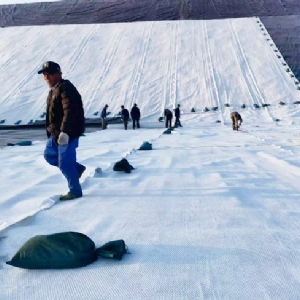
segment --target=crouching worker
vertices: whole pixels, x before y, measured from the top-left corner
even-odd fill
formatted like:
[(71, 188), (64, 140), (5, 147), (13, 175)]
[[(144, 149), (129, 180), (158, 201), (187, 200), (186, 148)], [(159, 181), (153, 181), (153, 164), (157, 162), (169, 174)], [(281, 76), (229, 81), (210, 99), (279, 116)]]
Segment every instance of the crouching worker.
[(165, 119), (165, 127), (167, 128), (171, 128), (172, 118), (173, 118), (173, 114), (169, 109), (165, 109), (164, 113), (166, 121)]
[(232, 112), (231, 114), (232, 124), (233, 130), (239, 130), (240, 127), (242, 122), (243, 122), (241, 115), (237, 112)]
[(77, 198), (82, 197), (82, 189), (79, 180), (86, 167), (76, 162), (76, 148), (78, 147), (79, 137), (84, 133), (84, 113), (81, 96), (75, 87), (70, 81), (63, 79), (60, 67), (57, 63), (50, 61), (44, 64), (38, 74), (43, 74), (44, 78), (50, 89), (47, 99), (46, 122), (48, 140), (46, 146), (44, 153), (45, 160), (51, 165), (58, 167), (68, 182), (69, 192), (65, 195), (61, 196), (59, 200), (71, 200)]

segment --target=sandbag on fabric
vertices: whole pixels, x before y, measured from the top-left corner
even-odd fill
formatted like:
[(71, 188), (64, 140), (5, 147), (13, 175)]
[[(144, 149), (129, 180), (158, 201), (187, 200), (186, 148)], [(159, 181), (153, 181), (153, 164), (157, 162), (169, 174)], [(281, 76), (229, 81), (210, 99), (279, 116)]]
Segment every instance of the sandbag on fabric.
[(111, 241), (107, 243), (101, 247), (96, 250), (98, 256), (104, 258), (110, 258), (114, 259), (121, 260), (123, 255), (127, 253), (129, 253), (125, 244), (124, 240), (118, 240), (114, 241)]
[(145, 142), (140, 146), (139, 150), (152, 150), (152, 144), (149, 143), (149, 142)]
[(115, 163), (114, 167), (113, 168), (114, 171), (124, 171), (126, 173), (131, 173), (131, 170), (134, 170), (134, 167), (131, 165), (129, 163), (124, 157), (123, 159)]
[(61, 233), (57, 233), (49, 235), (38, 235), (28, 240), (19, 250), (10, 261), (6, 262), (9, 265), (16, 267), (27, 269), (55, 269), (74, 268), (83, 267), (96, 261), (97, 260), (97, 256), (94, 242), (84, 234), (75, 232), (65, 232)]
[(124, 240), (110, 241), (101, 247), (96, 249), (95, 244), (89, 237), (81, 233), (75, 232), (63, 232), (47, 235), (38, 235), (28, 240), (19, 250), (10, 261), (6, 262), (9, 265), (25, 269), (67, 269), (83, 267), (96, 261), (100, 257), (121, 260), (124, 253), (129, 253)]
[(32, 141), (20, 141), (22, 142), (12, 143), (7, 143), (7, 146), (13, 146), (17, 145), (22, 146), (28, 146), (32, 145)]

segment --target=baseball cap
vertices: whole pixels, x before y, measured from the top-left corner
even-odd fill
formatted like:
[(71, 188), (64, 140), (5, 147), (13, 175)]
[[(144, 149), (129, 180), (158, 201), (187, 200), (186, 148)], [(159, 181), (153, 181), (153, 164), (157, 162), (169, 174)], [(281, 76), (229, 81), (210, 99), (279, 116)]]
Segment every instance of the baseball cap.
[(47, 62), (42, 65), (42, 69), (38, 71), (38, 74), (45, 73), (49, 74), (60, 73), (61, 71), (59, 64), (56, 63), (52, 61), (49, 61)]

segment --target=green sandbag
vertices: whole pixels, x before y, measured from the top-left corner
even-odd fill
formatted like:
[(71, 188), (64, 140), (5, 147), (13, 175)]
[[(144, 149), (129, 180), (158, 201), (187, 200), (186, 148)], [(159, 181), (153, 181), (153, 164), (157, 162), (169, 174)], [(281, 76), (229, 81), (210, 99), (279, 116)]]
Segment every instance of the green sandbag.
[(109, 258), (119, 260), (123, 259), (122, 258), (123, 254), (129, 253), (125, 244), (124, 240), (118, 240), (114, 241), (111, 241), (107, 243), (101, 247), (96, 250), (97, 255), (100, 257), (105, 258)]
[(5, 263), (9, 265), (25, 269), (67, 269), (83, 267), (96, 261), (98, 257), (115, 259), (120, 260), (125, 253), (129, 253), (124, 240), (110, 241), (101, 247), (96, 249), (95, 244), (88, 236), (78, 232), (63, 232), (47, 235), (38, 235), (28, 240), (17, 252), (10, 261)]
[(7, 264), (16, 267), (27, 269), (55, 269), (76, 268), (85, 266), (96, 261), (97, 260), (97, 256), (94, 242), (84, 234), (76, 232), (65, 232), (61, 233), (57, 233), (49, 235), (38, 235), (28, 240), (19, 250)]
[(149, 142), (145, 142), (140, 146), (139, 150), (152, 150), (152, 144), (149, 143)]
[(7, 146), (13, 146), (17, 145), (22, 146), (28, 146), (32, 145), (32, 141), (20, 141), (22, 142), (14, 143), (7, 143)]

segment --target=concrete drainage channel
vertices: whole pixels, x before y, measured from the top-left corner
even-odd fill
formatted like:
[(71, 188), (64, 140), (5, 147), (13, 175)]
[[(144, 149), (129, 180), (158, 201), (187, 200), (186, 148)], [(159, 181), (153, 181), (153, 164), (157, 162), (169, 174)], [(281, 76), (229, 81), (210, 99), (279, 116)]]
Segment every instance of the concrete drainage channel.
[[(46, 132), (46, 128), (21, 128), (17, 129), (0, 129), (0, 148), (6, 147), (9, 142), (15, 144), (24, 140), (39, 141), (47, 140)], [(141, 123), (141, 128), (153, 129), (154, 128), (164, 128), (164, 121), (162, 122), (149, 122)], [(90, 125), (85, 128), (85, 133), (89, 133), (98, 131), (102, 130), (100, 124), (97, 126), (92, 126)], [(123, 123), (119, 124), (109, 124), (107, 130), (112, 129), (124, 129)], [(128, 130), (132, 130), (132, 122), (129, 122), (128, 126)]]
[[(0, 148), (6, 147), (8, 143), (14, 143), (20, 142), (26, 140), (36, 141), (40, 141), (47, 140), (46, 131), (44, 128), (38, 128), (36, 129), (16, 129), (4, 130), (0, 130)], [(86, 128), (86, 133), (101, 130), (100, 128), (92, 127), (88, 127), (90, 128)]]

